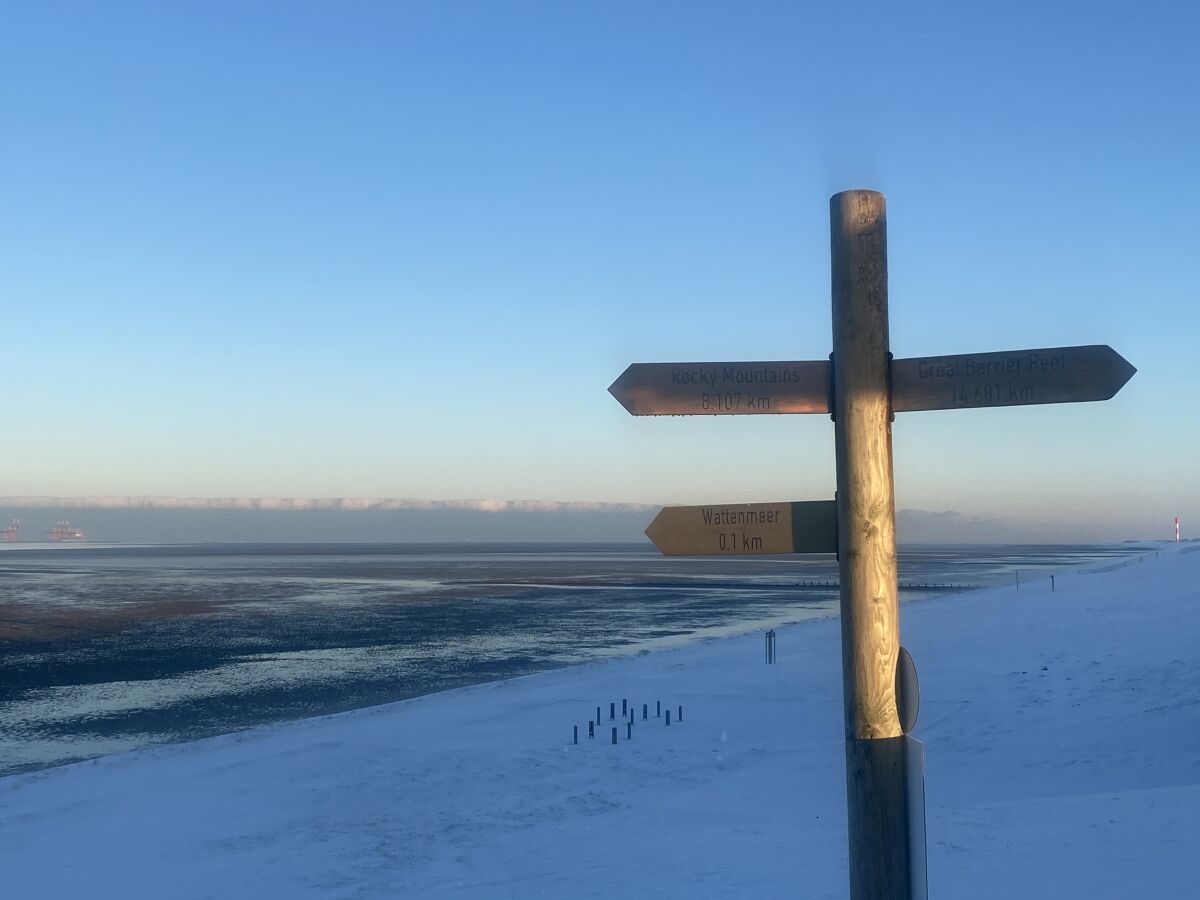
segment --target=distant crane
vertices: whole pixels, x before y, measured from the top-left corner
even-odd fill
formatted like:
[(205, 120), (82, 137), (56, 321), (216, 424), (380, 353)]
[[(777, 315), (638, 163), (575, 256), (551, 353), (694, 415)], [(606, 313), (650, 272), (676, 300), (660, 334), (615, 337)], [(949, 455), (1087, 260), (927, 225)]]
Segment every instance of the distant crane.
[(51, 530), (47, 533), (47, 539), (52, 542), (81, 541), (86, 540), (86, 533), (79, 529), (71, 526), (68, 520), (59, 520)]
[(20, 518), (14, 518), (9, 526), (4, 529), (0, 534), (0, 539), (4, 542), (16, 542), (20, 540)]

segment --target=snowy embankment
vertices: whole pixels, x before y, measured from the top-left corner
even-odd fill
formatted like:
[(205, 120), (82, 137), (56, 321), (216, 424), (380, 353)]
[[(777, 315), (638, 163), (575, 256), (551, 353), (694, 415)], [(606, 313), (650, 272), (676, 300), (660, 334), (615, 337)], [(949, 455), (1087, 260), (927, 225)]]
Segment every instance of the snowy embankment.
[[(5, 897), (680, 897), (843, 897), (847, 892), (838, 620), (822, 620), (778, 630), (778, 665), (764, 666), (762, 636), (755, 634), (475, 687), (362, 711), (118, 756), (0, 781), (0, 869)], [(1117, 571), (1048, 580), (904, 605), (901, 628), (921, 674), (922, 712), (915, 734), (926, 746), (930, 894), (941, 898), (1194, 897), (1190, 863), (1200, 847), (1200, 553), (1180, 554), (1173, 547)], [(607, 703), (626, 698), (637, 704), (633, 738), (612, 746)], [(685, 717), (669, 727), (653, 716), (657, 700)], [(589, 742), (586, 725), (601, 703), (606, 722)]]

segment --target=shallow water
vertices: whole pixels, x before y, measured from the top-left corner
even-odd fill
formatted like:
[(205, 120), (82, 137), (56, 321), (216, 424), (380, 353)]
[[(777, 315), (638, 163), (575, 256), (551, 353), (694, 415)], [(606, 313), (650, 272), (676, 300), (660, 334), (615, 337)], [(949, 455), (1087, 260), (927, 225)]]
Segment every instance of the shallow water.
[[(143, 547), (5, 548), (0, 555), (0, 775), (153, 744), (227, 732), (259, 724), (333, 712), (609, 656), (828, 615), (836, 610), (836, 560), (828, 556), (664, 559), (650, 545), (206, 545)], [(1118, 547), (902, 547), (899, 567), (903, 600), (926, 596), (954, 585), (979, 586), (1023, 580), (1126, 558), (1140, 548)]]

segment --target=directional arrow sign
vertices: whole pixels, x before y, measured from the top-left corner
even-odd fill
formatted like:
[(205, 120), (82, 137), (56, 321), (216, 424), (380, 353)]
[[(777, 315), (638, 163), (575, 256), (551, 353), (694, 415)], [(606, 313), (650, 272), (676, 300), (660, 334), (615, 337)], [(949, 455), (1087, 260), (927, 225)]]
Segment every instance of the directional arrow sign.
[(814, 553), (837, 553), (837, 514), (835, 501), (811, 501), (806, 502), (664, 507), (644, 532), (664, 555), (728, 555)]
[[(1106, 344), (893, 360), (891, 367), (893, 412), (1109, 400), (1137, 370)], [(830, 367), (825, 361), (631, 364), (608, 390), (633, 415), (728, 415), (830, 412)]]
[(1106, 344), (893, 360), (891, 369), (893, 412), (1105, 400), (1111, 398), (1136, 372), (1135, 368)]
[(610, 393), (633, 415), (731, 415), (829, 412), (829, 362), (820, 361), (801, 361), (670, 363), (631, 364), (609, 388)]

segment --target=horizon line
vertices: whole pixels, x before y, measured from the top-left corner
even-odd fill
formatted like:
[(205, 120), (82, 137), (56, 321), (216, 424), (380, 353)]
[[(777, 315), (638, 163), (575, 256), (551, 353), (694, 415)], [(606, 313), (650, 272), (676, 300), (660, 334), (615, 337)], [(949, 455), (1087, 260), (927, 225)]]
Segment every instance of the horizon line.
[(30, 495), (0, 497), (0, 507), (33, 508), (206, 510), (287, 511), (329, 511), (350, 512), (411, 510), (416, 511), (539, 512), (640, 512), (658, 509), (658, 504), (598, 501), (512, 500), (489, 498), (439, 500), (414, 498), (372, 497), (337, 497), (315, 498), (289, 497), (183, 497), (163, 495), (121, 496), (117, 495), (71, 496)]

